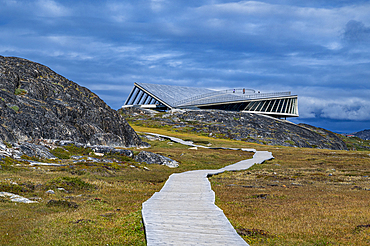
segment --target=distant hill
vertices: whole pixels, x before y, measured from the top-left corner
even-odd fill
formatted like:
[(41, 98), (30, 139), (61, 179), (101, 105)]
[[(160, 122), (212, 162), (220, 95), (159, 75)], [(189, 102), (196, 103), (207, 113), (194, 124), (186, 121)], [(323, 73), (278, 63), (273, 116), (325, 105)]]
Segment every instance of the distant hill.
[(0, 56), (0, 140), (11, 142), (26, 141), (34, 139), (50, 139), (67, 140), (94, 145), (127, 146), (142, 146), (142, 141), (121, 115), (111, 108), (95, 94), (86, 88), (71, 81), (56, 73), (46, 66), (20, 58)]
[(355, 133), (353, 135), (360, 138), (364, 140), (370, 140), (370, 129), (365, 129), (367, 130), (363, 130)]

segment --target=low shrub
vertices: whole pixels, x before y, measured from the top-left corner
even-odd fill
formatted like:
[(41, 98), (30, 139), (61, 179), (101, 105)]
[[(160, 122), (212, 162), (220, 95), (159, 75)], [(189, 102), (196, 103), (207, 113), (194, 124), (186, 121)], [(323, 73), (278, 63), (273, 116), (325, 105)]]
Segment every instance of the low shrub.
[(63, 188), (70, 192), (76, 191), (79, 190), (92, 190), (96, 188), (95, 186), (89, 183), (88, 183), (77, 177), (59, 177), (48, 181), (48, 182), (46, 186), (46, 190), (59, 188)]
[(64, 146), (62, 147), (72, 155), (88, 155), (93, 152), (90, 148), (88, 148), (78, 147), (72, 144), (70, 145)]
[(29, 183), (24, 184), (20, 185), (11, 183), (1, 182), (0, 185), (0, 191), (3, 192), (8, 192), (16, 194), (27, 193), (25, 192), (30, 192), (34, 191), (35, 187), (33, 184)]
[(15, 105), (14, 105), (9, 108), (13, 109), (16, 113), (17, 112), (19, 111), (19, 107)]
[(71, 156), (70, 152), (66, 150), (63, 148), (57, 147), (59, 148), (56, 148), (50, 151), (50, 153), (54, 155), (56, 157), (60, 159), (69, 159)]
[(16, 89), (14, 94), (17, 95), (24, 95), (28, 93), (27, 91), (23, 89), (18, 88)]
[(75, 202), (71, 202), (64, 200), (49, 200), (47, 204), (45, 205), (49, 207), (51, 206), (56, 207), (65, 207), (74, 208), (78, 208), (78, 206)]

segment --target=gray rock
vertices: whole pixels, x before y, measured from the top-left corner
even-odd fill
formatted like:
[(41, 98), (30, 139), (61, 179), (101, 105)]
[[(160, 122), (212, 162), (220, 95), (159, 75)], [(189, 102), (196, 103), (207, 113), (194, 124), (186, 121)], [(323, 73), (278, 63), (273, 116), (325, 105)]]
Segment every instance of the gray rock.
[(55, 194), (55, 191), (51, 190), (49, 190), (44, 193), (51, 194)]
[(60, 146), (75, 145), (76, 147), (80, 147), (85, 148), (89, 145), (73, 141), (66, 140), (62, 140), (58, 142), (59, 147)]
[(53, 166), (58, 167), (67, 166), (63, 164), (51, 163), (39, 162), (27, 160), (29, 162), (30, 162), (29, 166)]
[(11, 193), (7, 192), (0, 192), (0, 197), (9, 197), (12, 202), (29, 203), (38, 203), (35, 201), (33, 201), (29, 199), (16, 194)]
[(149, 135), (143, 135), (143, 137), (150, 141), (164, 141), (164, 139), (157, 137)]
[(7, 148), (7, 147), (1, 140), (0, 143), (0, 149), (2, 150), (6, 150)]
[(8, 148), (5, 144), (4, 145), (0, 139), (0, 143), (2, 143), (1, 147), (0, 148), (0, 159), (4, 159), (5, 157), (9, 157), (13, 158), (20, 159), (22, 154), (18, 149), (14, 148)]
[(134, 160), (138, 162), (144, 162), (148, 164), (158, 164), (167, 166), (173, 168), (178, 167), (178, 162), (167, 157), (165, 157), (161, 155), (146, 151), (141, 151), (139, 154), (134, 157)]
[(22, 154), (32, 157), (35, 156), (40, 158), (51, 159), (56, 159), (56, 157), (49, 152), (49, 149), (43, 146), (25, 142), (23, 143), (21, 143), (18, 147)]
[(116, 149), (112, 147), (107, 146), (103, 146), (99, 145), (100, 146), (91, 146), (91, 148), (94, 152), (108, 154), (108, 153), (124, 155), (132, 158), (133, 156), (133, 151), (125, 149)]
[(47, 67), (21, 58), (0, 56), (0, 102), (0, 139), (11, 143), (28, 141), (34, 139), (52, 139), (67, 140), (86, 144), (128, 147), (143, 147), (142, 141), (122, 116), (112, 109), (102, 100), (88, 89), (73, 82), (56, 73)]
[(113, 149), (111, 152), (111, 153), (116, 154), (124, 155), (129, 157), (132, 158), (134, 156), (133, 151), (125, 149)]
[(95, 146), (91, 146), (91, 148), (94, 152), (108, 154), (106, 153), (110, 153), (113, 150), (115, 149), (113, 147), (98, 145), (93, 145)]

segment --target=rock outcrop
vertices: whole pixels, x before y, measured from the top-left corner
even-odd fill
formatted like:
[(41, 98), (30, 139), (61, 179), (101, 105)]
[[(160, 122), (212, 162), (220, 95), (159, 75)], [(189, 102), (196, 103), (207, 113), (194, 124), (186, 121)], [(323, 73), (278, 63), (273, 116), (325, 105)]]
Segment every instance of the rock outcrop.
[(19, 58), (0, 56), (0, 140), (11, 142), (22, 142), (34, 139), (51, 139), (68, 140), (85, 144), (129, 147), (145, 145), (134, 131), (123, 118), (96, 95), (89, 90), (65, 78), (43, 65)]
[(134, 155), (132, 150), (122, 149), (116, 149), (112, 147), (106, 146), (91, 146), (91, 149), (96, 153), (108, 154), (106, 153), (115, 154), (124, 155), (130, 157), (131, 159)]
[(154, 153), (146, 151), (141, 151), (139, 154), (134, 157), (134, 160), (138, 162), (144, 162), (148, 164), (157, 164), (164, 165), (169, 167), (174, 168), (179, 166), (178, 162), (171, 159), (167, 157)]
[(302, 124), (298, 125), (291, 123), (291, 122), (257, 114), (216, 110), (177, 110), (169, 113), (153, 115), (154, 112), (139, 108), (133, 107), (131, 108), (121, 109), (120, 112), (130, 118), (131, 121), (136, 121), (136, 124), (146, 124), (158, 127), (166, 126), (170, 126), (176, 131), (182, 132), (193, 131), (213, 137), (227, 138), (270, 145), (277, 145), (297, 147), (318, 148), (340, 150), (347, 150), (346, 144), (335, 134), (327, 130)]
[(20, 152), (30, 157), (34, 156), (45, 159), (56, 159), (56, 157), (50, 153), (48, 148), (47, 147), (34, 144), (25, 142), (20, 145), (17, 146)]

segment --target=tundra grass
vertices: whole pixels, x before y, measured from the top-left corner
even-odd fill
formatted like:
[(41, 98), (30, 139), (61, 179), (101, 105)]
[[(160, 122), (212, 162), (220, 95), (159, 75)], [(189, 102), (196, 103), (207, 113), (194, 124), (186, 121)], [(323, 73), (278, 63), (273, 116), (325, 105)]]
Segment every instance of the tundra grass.
[(276, 158), (261, 165), (257, 165), (246, 171), (224, 173), (210, 178), (212, 187), (216, 194), (216, 204), (221, 208), (237, 230), (250, 245), (370, 245), (370, 152), (321, 150), (317, 149), (277, 148), (270, 148)]
[[(145, 245), (145, 237), (141, 217), (141, 204), (162, 188), (171, 173), (202, 169), (217, 169), (244, 159), (251, 158), (252, 154), (247, 152), (227, 150), (222, 151), (205, 149), (192, 150), (185, 146), (167, 141), (148, 141), (152, 147), (146, 150), (172, 158), (180, 163), (179, 168), (170, 168), (156, 164), (148, 165), (138, 163), (131, 159), (118, 156), (106, 156), (106, 158), (117, 159), (119, 163), (90, 163), (86, 162), (74, 163), (69, 159), (63, 159), (59, 161), (64, 167), (49, 167), (41, 166), (31, 167), (25, 162), (12, 162), (10, 158), (0, 163), (0, 191), (12, 192), (39, 202), (30, 204), (15, 203), (6, 198), (0, 197), (0, 245)], [(68, 155), (75, 155), (73, 148), (68, 148)], [(46, 193), (51, 188), (56, 194)], [(66, 153), (59, 148), (58, 153)], [(132, 149), (137, 153), (141, 150)], [(67, 154), (62, 156), (68, 158)]]
[[(213, 147), (243, 147), (271, 151), (276, 159), (240, 172), (229, 172), (211, 177), (212, 186), (216, 193), (216, 204), (223, 209), (226, 215), (237, 230), (250, 245), (369, 245), (370, 241), (370, 190), (370, 163), (370, 152), (322, 150), (267, 146), (224, 139), (216, 139), (205, 136), (169, 131), (164, 129), (133, 126), (136, 131), (157, 133), (181, 138), (204, 144), (209, 143)], [(187, 147), (168, 141), (147, 141), (153, 146), (147, 150), (167, 156), (180, 162), (180, 167), (172, 169), (164, 166), (139, 164), (128, 158), (115, 157), (121, 160), (120, 164), (94, 163), (76, 163), (70, 166), (68, 158), (61, 161), (66, 167), (37, 167), (33, 169), (23, 163), (12, 163), (8, 160), (1, 163), (0, 178), (0, 187), (29, 198), (38, 198), (39, 203), (29, 204), (14, 203), (0, 197), (0, 245), (145, 245), (145, 238), (141, 218), (141, 204), (152, 196), (154, 192), (159, 191), (171, 173), (200, 169), (216, 169), (250, 157), (250, 153), (240, 151), (212, 150), (205, 149), (191, 150)], [(45, 193), (50, 188), (54, 188), (55, 194)], [(68, 191), (58, 190), (56, 185)]]
[[(263, 164), (254, 166), (247, 171), (233, 172), (227, 172), (210, 178), (212, 187), (216, 194), (216, 204), (220, 207), (243, 238), (251, 245), (366, 245), (370, 245), (370, 151), (348, 151), (282, 147), (283, 146), (268, 146), (223, 139), (216, 139), (204, 136), (197, 136), (172, 131), (169, 135), (200, 142), (207, 141), (215, 145), (219, 144), (229, 147), (245, 147), (271, 151), (276, 158)], [(156, 133), (167, 135), (164, 129), (155, 128)], [(137, 131), (151, 131), (142, 127), (134, 126)]]

